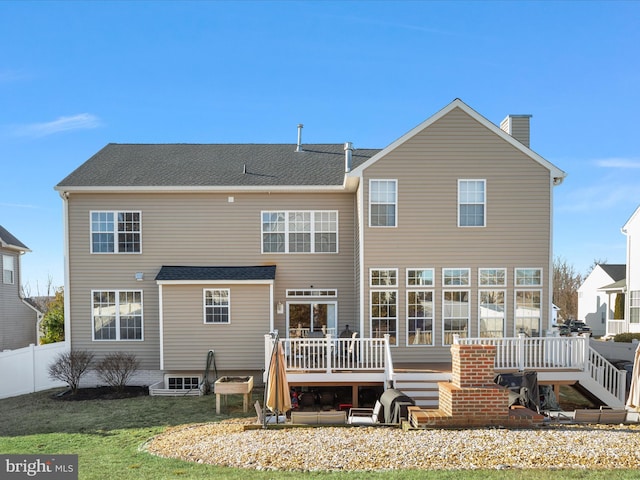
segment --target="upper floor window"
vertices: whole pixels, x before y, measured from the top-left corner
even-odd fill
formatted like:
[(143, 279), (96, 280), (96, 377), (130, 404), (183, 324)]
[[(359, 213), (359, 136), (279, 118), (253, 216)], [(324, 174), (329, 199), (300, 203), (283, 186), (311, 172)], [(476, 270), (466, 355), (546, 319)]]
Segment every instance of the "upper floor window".
[(204, 322), (212, 324), (226, 324), (230, 323), (230, 289), (204, 289)]
[(141, 213), (130, 211), (93, 211), (91, 214), (91, 253), (141, 253)]
[(15, 280), (15, 274), (14, 257), (9, 255), (2, 255), (3, 283), (8, 284), (14, 284)]
[(470, 286), (470, 268), (443, 268), (443, 286)]
[(369, 187), (369, 225), (372, 227), (397, 227), (397, 180), (370, 180)]
[(398, 284), (397, 277), (398, 273), (397, 269), (370, 269), (370, 286), (397, 286)]
[(411, 287), (418, 286), (434, 286), (434, 269), (430, 268), (428, 269), (407, 269), (407, 286)]
[(92, 308), (93, 340), (143, 340), (143, 334), (142, 291), (119, 291), (92, 291)]
[(336, 253), (338, 249), (338, 211), (277, 211), (275, 212), (262, 212), (262, 253)]
[(484, 287), (485, 286), (506, 286), (506, 269), (502, 268), (479, 268), (479, 285)]
[(485, 190), (486, 186), (486, 180), (458, 180), (458, 226), (463, 227), (484, 227), (486, 224), (485, 212), (486, 200)]
[(515, 268), (515, 286), (542, 286), (542, 269), (538, 268)]

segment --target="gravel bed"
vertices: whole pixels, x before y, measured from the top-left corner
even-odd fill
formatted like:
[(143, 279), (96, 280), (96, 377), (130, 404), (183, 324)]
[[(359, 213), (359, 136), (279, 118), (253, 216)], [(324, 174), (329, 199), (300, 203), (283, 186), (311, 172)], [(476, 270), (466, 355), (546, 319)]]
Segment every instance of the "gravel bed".
[(378, 471), (408, 469), (442, 470), (473, 469), (640, 469), (640, 426), (636, 424), (628, 425), (579, 425), (551, 424), (535, 429), (506, 429), (496, 428), (457, 430), (435, 429), (404, 431), (399, 428), (361, 427), (332, 427), (243, 430), (243, 424), (250, 423), (247, 418), (215, 423), (175, 427), (152, 439), (144, 445), (144, 450), (156, 455), (221, 466), (265, 470), (316, 471)]

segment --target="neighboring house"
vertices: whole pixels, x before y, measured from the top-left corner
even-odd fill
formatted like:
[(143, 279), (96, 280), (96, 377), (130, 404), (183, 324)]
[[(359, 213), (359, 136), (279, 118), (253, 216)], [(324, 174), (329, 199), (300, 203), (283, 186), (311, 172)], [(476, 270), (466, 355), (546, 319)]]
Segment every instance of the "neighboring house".
[(578, 319), (582, 320), (591, 327), (594, 336), (603, 336), (607, 334), (607, 323), (614, 320), (615, 303), (617, 295), (624, 295), (622, 286), (626, 277), (626, 264), (597, 264), (586, 278), (578, 290)]
[(363, 339), (388, 339), (390, 353), (397, 364), (449, 362), (453, 336), (476, 337), (542, 336), (549, 327), (552, 313), (552, 211), (554, 186), (561, 183), (566, 174), (529, 148), (529, 115), (510, 116), (498, 127), (458, 99), (383, 149), (354, 149), (351, 144), (303, 144), (299, 127), (297, 144), (109, 144), (55, 186), (64, 202), (66, 271), (65, 294), (66, 331), (74, 349), (90, 349), (98, 358), (110, 352), (135, 352), (149, 382), (173, 375), (179, 385), (195, 385), (204, 368), (209, 350), (214, 350), (219, 373), (260, 373), (265, 365), (265, 334), (275, 330), (285, 339), (310, 337), (313, 331), (337, 337), (347, 325)]
[(627, 323), (628, 332), (636, 333), (640, 332), (640, 207), (638, 207), (625, 224), (622, 229), (622, 233), (626, 235), (627, 240), (626, 286), (625, 319)]
[(37, 337), (37, 324), (39, 312), (35, 307), (26, 302), (21, 296), (21, 255), (31, 250), (2, 226), (0, 227), (0, 265), (2, 272), (2, 277), (0, 281), (0, 350), (13, 350), (36, 343)]

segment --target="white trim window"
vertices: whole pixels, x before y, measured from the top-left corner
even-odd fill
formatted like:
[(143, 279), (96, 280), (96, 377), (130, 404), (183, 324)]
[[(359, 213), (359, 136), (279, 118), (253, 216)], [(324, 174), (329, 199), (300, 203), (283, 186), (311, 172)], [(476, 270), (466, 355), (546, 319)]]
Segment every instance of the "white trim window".
[(230, 289), (203, 289), (204, 309), (204, 324), (230, 324)]
[(406, 286), (409, 287), (430, 286), (434, 286), (434, 268), (416, 268), (414, 269), (407, 269), (406, 274)]
[(540, 329), (542, 310), (541, 305), (542, 292), (539, 290), (520, 290), (515, 292), (515, 309), (514, 330), (516, 335), (522, 333), (530, 337), (536, 337), (540, 336)]
[(411, 346), (420, 345), (433, 345), (434, 292), (431, 290), (409, 290), (407, 293), (407, 345)]
[(472, 179), (474, 180), (458, 179), (458, 227), (486, 227), (486, 180), (482, 179)]
[(505, 331), (505, 290), (479, 290), (479, 336), (482, 338), (497, 338), (504, 337)]
[(397, 291), (393, 290), (371, 290), (370, 295), (371, 301), (370, 305), (371, 311), (371, 330), (373, 338), (383, 338), (386, 333), (390, 335), (389, 343), (392, 345), (397, 345)]
[(398, 286), (398, 269), (370, 269), (370, 286), (377, 287)]
[(369, 184), (369, 227), (397, 227), (397, 180), (378, 180), (370, 179)]
[(15, 284), (15, 268), (14, 257), (10, 255), (2, 255), (2, 260), (3, 282), (5, 284)]
[(453, 344), (453, 336), (456, 334), (463, 338), (468, 337), (470, 316), (470, 301), (469, 303), (470, 292), (466, 290), (445, 290), (443, 293), (443, 302), (442, 306), (443, 312), (443, 345), (449, 345)]
[(449, 286), (447, 287), (456, 286), (466, 287), (470, 286), (471, 281), (470, 278), (470, 268), (443, 268), (443, 286)]
[(536, 286), (542, 286), (542, 268), (515, 268), (515, 287)]
[(480, 287), (487, 287), (491, 286), (506, 287), (507, 283), (507, 274), (505, 268), (479, 268), (478, 275), (479, 276), (478, 281)]
[(90, 211), (91, 237), (91, 253), (141, 253), (141, 212), (137, 211)]
[(92, 313), (93, 341), (138, 341), (143, 340), (143, 314), (142, 291), (124, 291), (94, 290), (92, 294)]
[(629, 292), (629, 323), (634, 324), (640, 324), (640, 291), (635, 290)]
[(262, 211), (261, 216), (262, 253), (338, 253), (338, 211)]

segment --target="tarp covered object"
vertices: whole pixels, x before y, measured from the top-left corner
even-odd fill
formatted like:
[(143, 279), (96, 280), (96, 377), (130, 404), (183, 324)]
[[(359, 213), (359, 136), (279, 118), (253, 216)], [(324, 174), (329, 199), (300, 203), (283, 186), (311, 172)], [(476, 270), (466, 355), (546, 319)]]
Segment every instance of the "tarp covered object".
[(540, 408), (539, 392), (537, 378), (537, 372), (533, 371), (532, 372), (510, 373), (500, 374), (496, 376), (494, 381), (499, 385), (507, 387), (510, 391), (509, 400), (509, 406), (516, 405), (521, 405), (534, 411), (539, 412)]
[(407, 416), (406, 410), (408, 405), (415, 405), (415, 401), (399, 390), (395, 389), (387, 389), (380, 398), (380, 403), (382, 404), (384, 411), (385, 423), (392, 424), (397, 424), (401, 422), (401, 418), (406, 418)]

